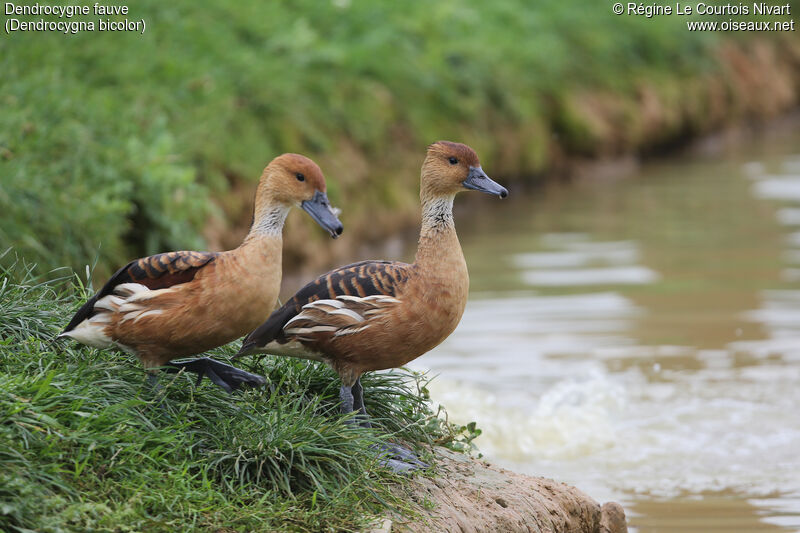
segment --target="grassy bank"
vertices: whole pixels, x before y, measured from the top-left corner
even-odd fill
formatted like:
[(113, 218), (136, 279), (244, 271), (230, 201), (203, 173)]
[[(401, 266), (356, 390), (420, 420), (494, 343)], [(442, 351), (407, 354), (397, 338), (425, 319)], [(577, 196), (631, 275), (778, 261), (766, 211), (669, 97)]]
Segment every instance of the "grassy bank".
[[(124, 531), (351, 531), (362, 527), (370, 518), (390, 508), (403, 509), (403, 505), (388, 489), (402, 481), (378, 466), (370, 445), (390, 438), (419, 443), (448, 442), (454, 447), (464, 446), (464, 436), (435, 418), (424, 402), (420, 378), (398, 373), (365, 376), (367, 406), (379, 424), (374, 431), (349, 427), (337, 413), (338, 383), (333, 373), (319, 365), (268, 357), (247, 367), (270, 378), (270, 388), (226, 394), (206, 380), (197, 388), (189, 375), (162, 375), (163, 390), (157, 393), (145, 386), (141, 366), (129, 356), (50, 341), (78, 302), (64, 294), (62, 281), (38, 284), (23, 272), (0, 272), (0, 530), (9, 532)], [(234, 350), (222, 347), (214, 353), (219, 357), (230, 356)], [(11, 278), (27, 279), (16, 284)]]
[[(64, 35), (52, 32), (15, 33), (0, 40), (0, 173), (1, 242), (15, 245), (21, 255), (47, 269), (64, 264), (79, 268), (96, 260), (100, 278), (131, 257), (170, 249), (233, 246), (249, 221), (253, 182), (268, 159), (284, 151), (304, 152), (318, 159), (329, 177), (332, 199), (345, 208), (343, 220), (354, 240), (383, 238), (386, 228), (409, 222), (416, 210), (416, 184), (424, 145), (442, 137), (474, 144), (494, 174), (508, 179), (528, 179), (556, 166), (573, 154), (589, 157), (658, 146), (688, 132), (704, 130), (753, 111), (747, 95), (760, 92), (758, 85), (742, 89), (721, 56), (723, 33), (688, 32), (681, 17), (644, 18), (612, 15), (607, 5), (549, 0), (532, 5), (522, 0), (491, 4), (466, 4), (458, 1), (377, 3), (344, 0), (329, 2), (205, 2), (140, 0), (130, 6), (129, 19), (146, 19), (146, 33), (98, 32)], [(304, 219), (290, 220), (288, 264), (297, 264), (317, 258), (314, 248), (325, 238)], [(769, 66), (780, 63), (733, 44), (728, 49), (738, 63)]]

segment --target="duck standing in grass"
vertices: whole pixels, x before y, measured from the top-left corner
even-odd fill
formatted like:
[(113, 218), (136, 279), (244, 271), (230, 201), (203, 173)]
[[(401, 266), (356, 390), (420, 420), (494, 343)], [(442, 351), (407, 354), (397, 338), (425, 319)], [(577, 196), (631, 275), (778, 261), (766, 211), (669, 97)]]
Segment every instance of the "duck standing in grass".
[(132, 261), (115, 273), (105, 286), (81, 307), (59, 337), (69, 337), (81, 343), (99, 348), (116, 347), (137, 355), (148, 372), (148, 380), (156, 383), (156, 368), (163, 366), (197, 372), (200, 380), (204, 375), (229, 392), (244, 384), (256, 386), (264, 384), (263, 378), (209, 358), (202, 358), (181, 362), (169, 362), (173, 359), (194, 355), (230, 342), (253, 330), (275, 308), (282, 276), (282, 229), (290, 208), (299, 205), (335, 239), (344, 229), (328, 202), (324, 177), (319, 167), (308, 158), (295, 154), (284, 154), (271, 161), (262, 174), (256, 193), (253, 223), (243, 243), (236, 249), (220, 253), (186, 251), (168, 252)]
[[(399, 367), (432, 349), (450, 335), (459, 322), (466, 304), (469, 282), (467, 267), (455, 230), (452, 211), (454, 196), (461, 191), (471, 189), (506, 198), (507, 190), (489, 178), (482, 169), (477, 154), (467, 145), (443, 141), (430, 145), (421, 172), (422, 226), (414, 264), (385, 261), (366, 261), (346, 266), (323, 275), (304, 287), (247, 337), (236, 357), (252, 353), (266, 353), (311, 359), (326, 362), (339, 374), (342, 384), (340, 391), (342, 413), (359, 412), (360, 424), (369, 426), (360, 379), (363, 372)], [(391, 450), (401, 458), (414, 463), (413, 455), (404, 454), (396, 447)], [(409, 464), (389, 464), (397, 470), (406, 470)]]

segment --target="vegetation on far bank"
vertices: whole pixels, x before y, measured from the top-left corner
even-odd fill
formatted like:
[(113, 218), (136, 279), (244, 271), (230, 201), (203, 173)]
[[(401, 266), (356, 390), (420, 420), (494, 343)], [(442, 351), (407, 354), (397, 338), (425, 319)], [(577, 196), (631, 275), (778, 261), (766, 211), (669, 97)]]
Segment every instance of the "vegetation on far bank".
[[(470, 430), (447, 425), (428, 409), (423, 377), (396, 372), (365, 375), (366, 404), (377, 424), (374, 430), (350, 427), (338, 413), (338, 382), (334, 373), (321, 365), (272, 357), (238, 363), (269, 378), (269, 387), (227, 394), (206, 380), (196, 387), (194, 376), (162, 374), (159, 393), (146, 386), (142, 367), (133, 357), (52, 340), (79, 302), (64, 292), (64, 281), (36, 282), (25, 268), (17, 272), (0, 271), (0, 530), (9, 532), (128, 531), (355, 531), (388, 509), (404, 509), (404, 504), (388, 490), (402, 480), (378, 466), (372, 444), (391, 438), (416, 444), (425, 458), (426, 443), (445, 443), (457, 449), (469, 448)], [(230, 346), (212, 352), (223, 359), (235, 352)]]
[[(344, 208), (343, 222), (361, 238), (380, 238), (379, 229), (415, 212), (419, 164), (425, 144), (442, 137), (473, 144), (497, 175), (531, 176), (552, 165), (562, 151), (592, 155), (621, 129), (627, 137), (610, 141), (610, 149), (658, 142), (690, 127), (700, 112), (720, 113), (708, 100), (720, 97), (723, 114), (735, 107), (736, 90), (723, 84), (709, 95), (702, 77), (720, 70), (717, 53), (723, 33), (686, 31), (684, 17), (613, 16), (607, 4), (545, 0), (534, 5), (522, 0), (495, 3), (314, 1), (278, 2), (205, 2), (140, 0), (130, 6), (129, 18), (147, 20), (146, 33), (98, 32), (65, 35), (53, 32), (15, 33), (0, 40), (0, 175), (0, 243), (13, 246), (44, 272), (62, 264), (78, 269), (96, 260), (99, 278), (132, 257), (173, 249), (231, 246), (248, 222), (253, 183), (268, 160), (283, 151), (303, 152), (319, 160), (328, 177), (332, 200)], [(325, 237), (299, 217), (290, 233), (287, 261), (297, 263), (312, 256), (307, 243), (320, 243)], [(653, 122), (660, 105), (664, 116)], [(650, 113), (638, 113), (643, 102)], [(614, 120), (602, 116), (610, 108)]]

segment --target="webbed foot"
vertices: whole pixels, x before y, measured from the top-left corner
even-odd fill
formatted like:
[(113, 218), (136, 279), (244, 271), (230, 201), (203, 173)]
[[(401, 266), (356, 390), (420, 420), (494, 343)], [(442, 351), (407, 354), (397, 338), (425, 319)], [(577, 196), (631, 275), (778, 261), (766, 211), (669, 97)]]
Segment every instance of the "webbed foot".
[(261, 376), (253, 374), (227, 364), (205, 357), (184, 361), (175, 361), (169, 362), (165, 365), (167, 372), (177, 372), (182, 369), (199, 374), (197, 381), (198, 385), (204, 376), (208, 377), (213, 383), (219, 386), (229, 393), (239, 388), (243, 385), (251, 387), (259, 387), (266, 384), (266, 379)]
[(402, 446), (390, 443), (382, 443), (373, 446), (382, 457), (380, 461), (381, 466), (389, 468), (399, 474), (404, 474), (416, 470), (427, 468), (429, 465), (420, 460), (414, 452)]

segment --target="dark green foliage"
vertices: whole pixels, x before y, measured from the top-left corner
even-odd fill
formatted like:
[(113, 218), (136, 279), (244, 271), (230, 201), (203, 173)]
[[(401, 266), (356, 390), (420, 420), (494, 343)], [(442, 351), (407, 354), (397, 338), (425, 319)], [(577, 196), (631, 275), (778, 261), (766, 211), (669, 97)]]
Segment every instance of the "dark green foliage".
[[(239, 363), (270, 378), (270, 387), (228, 395), (205, 380), (195, 388), (194, 376), (161, 374), (162, 390), (155, 392), (146, 385), (141, 365), (131, 357), (111, 351), (101, 351), (52, 340), (78, 302), (62, 295), (63, 282), (38, 283), (19, 265), (20, 273), (0, 272), (0, 531), (217, 531), (333, 531), (357, 529), (388, 506), (402, 505), (389, 493), (389, 485), (398, 481), (392, 474), (379, 468), (370, 445), (389, 438), (418, 443), (459, 440), (440, 420), (434, 418), (418, 391), (420, 377), (401, 373), (375, 374), (364, 379), (368, 402), (378, 426), (374, 431), (351, 427), (338, 413), (338, 382), (333, 373), (320, 365), (271, 357)], [(235, 353), (234, 346), (214, 351), (222, 359)]]
[[(329, 154), (346, 142), (380, 163), (402, 141), (417, 150), (434, 140), (447, 137), (472, 143), (483, 153), (499, 153), (501, 140), (512, 134), (529, 160), (523, 170), (530, 172), (543, 156), (549, 124), (560, 124), (560, 96), (574, 87), (602, 87), (622, 92), (631, 90), (637, 80), (655, 73), (675, 78), (712, 67), (710, 46), (718, 35), (687, 32), (680, 17), (644, 18), (612, 15), (606, 2), (520, 1), (485, 3), (455, 1), (359, 2), (349, 0), (277, 2), (206, 2), (142, 0), (130, 5), (130, 19), (146, 19), (146, 33), (97, 32), (66, 35), (52, 32), (11, 34), (0, 42), (0, 212), (0, 243), (11, 245), (44, 270), (66, 264), (77, 269), (97, 260), (99, 276), (106, 275), (135, 255), (202, 247), (201, 231), (211, 209), (210, 195), (225, 194), (229, 176), (255, 180), (264, 164), (281, 151)], [(345, 204), (376, 197), (389, 203), (393, 186), (376, 179), (358, 186), (374, 192), (339, 199), (336, 175), (330, 175), (333, 201)], [(416, 175), (394, 186), (413, 189)]]

